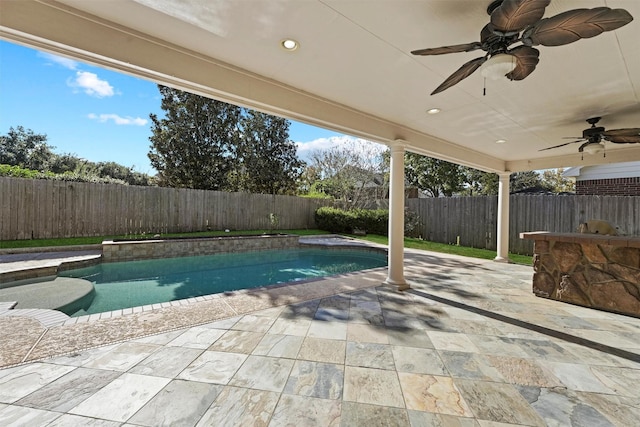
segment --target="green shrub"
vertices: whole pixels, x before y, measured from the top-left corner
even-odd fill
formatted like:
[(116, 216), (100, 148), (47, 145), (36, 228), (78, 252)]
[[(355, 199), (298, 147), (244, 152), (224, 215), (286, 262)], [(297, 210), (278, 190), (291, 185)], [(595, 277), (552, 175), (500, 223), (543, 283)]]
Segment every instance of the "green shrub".
[(380, 209), (376, 210), (357, 209), (345, 210), (332, 207), (321, 207), (315, 211), (315, 217), (316, 225), (319, 229), (336, 233), (352, 233), (356, 230), (361, 230), (369, 233), (386, 235), (388, 231), (388, 211)]
[[(355, 230), (360, 230), (370, 234), (388, 235), (388, 228), (389, 214), (388, 210), (378, 209), (374, 210), (360, 209), (353, 209), (347, 210), (331, 207), (319, 207), (315, 213), (315, 220), (317, 228), (326, 231), (337, 233), (353, 234)], [(406, 237), (420, 237), (421, 225), (418, 215), (414, 211), (405, 210), (404, 232)]]

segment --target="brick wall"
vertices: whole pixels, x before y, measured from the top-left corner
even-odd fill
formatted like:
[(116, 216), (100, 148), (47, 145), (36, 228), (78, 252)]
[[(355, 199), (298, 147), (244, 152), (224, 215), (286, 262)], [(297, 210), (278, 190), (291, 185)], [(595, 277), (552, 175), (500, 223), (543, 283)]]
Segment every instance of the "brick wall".
[(636, 196), (640, 195), (640, 177), (631, 177), (627, 178), (600, 179), (576, 181), (576, 195), (599, 195), (622, 196)]

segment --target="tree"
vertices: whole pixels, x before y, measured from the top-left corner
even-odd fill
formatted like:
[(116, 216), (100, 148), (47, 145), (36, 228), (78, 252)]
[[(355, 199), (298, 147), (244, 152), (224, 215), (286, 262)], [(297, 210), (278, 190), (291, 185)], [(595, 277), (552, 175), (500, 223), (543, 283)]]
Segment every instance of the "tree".
[(228, 185), (229, 174), (235, 167), (234, 151), (240, 137), (239, 121), (242, 108), (219, 101), (159, 85), (159, 89), (162, 96), (161, 108), (165, 111), (166, 117), (161, 119), (154, 114), (149, 115), (152, 121), (151, 149), (148, 155), (152, 165), (159, 172), (159, 184), (165, 186), (215, 190), (226, 189)]
[(542, 179), (546, 186), (548, 186), (552, 191), (556, 193), (569, 192), (575, 192), (575, 183), (574, 181), (563, 176), (564, 168), (554, 169), (544, 170), (542, 175)]
[(351, 140), (334, 146), (326, 150), (317, 150), (310, 154), (310, 164), (306, 167), (313, 172), (305, 174), (309, 177), (314, 175), (319, 178), (311, 186), (310, 192), (327, 194), (340, 202), (344, 208), (360, 208), (368, 206), (377, 199), (386, 197), (388, 189), (388, 161), (385, 160), (384, 151), (379, 145), (363, 140)]
[(449, 197), (459, 193), (464, 189), (466, 174), (465, 167), (445, 161), (413, 153), (405, 153), (405, 176), (409, 185), (415, 186), (430, 197)]
[(465, 181), (466, 183), (465, 188), (461, 194), (469, 196), (478, 196), (497, 195), (499, 182), (497, 174), (478, 170), (473, 168), (464, 167), (465, 171)]
[(296, 156), (296, 147), (288, 137), (289, 122), (285, 119), (249, 110), (197, 95), (162, 86), (158, 86), (162, 97), (161, 107), (166, 113), (162, 120), (155, 115), (151, 115), (152, 124), (151, 149), (149, 156), (151, 164), (159, 172), (159, 185), (215, 190), (240, 191), (275, 194), (293, 192), (303, 164)]
[(6, 164), (35, 170), (44, 171), (52, 159), (54, 155), (52, 151), (53, 147), (47, 144), (47, 138), (46, 134), (37, 134), (30, 130), (26, 130), (21, 125), (16, 128), (10, 127), (8, 134), (4, 136), (0, 136), (0, 164)]
[(231, 172), (230, 184), (234, 190), (268, 194), (289, 193), (295, 192), (298, 178), (300, 177), (304, 163), (297, 158), (295, 145), (289, 138), (289, 121), (283, 118), (277, 117), (254, 111), (248, 110), (241, 117), (240, 126), (242, 130), (238, 145), (235, 150), (236, 158), (236, 170)]

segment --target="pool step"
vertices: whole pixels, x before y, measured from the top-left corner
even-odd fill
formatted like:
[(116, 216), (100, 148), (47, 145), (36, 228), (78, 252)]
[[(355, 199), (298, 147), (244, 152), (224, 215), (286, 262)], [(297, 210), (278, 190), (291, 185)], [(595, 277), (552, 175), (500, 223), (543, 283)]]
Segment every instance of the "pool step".
[(39, 321), (43, 326), (47, 328), (60, 325), (69, 319), (69, 316), (56, 310), (46, 309), (9, 309), (3, 310), (4, 305), (0, 307), (0, 317), (8, 316), (29, 317)]

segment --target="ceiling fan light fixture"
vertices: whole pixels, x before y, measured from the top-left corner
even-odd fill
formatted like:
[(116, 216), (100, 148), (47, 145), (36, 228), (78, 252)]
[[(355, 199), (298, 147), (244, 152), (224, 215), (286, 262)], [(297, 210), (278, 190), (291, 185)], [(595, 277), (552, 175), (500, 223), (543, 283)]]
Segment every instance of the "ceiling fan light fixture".
[(588, 154), (593, 155), (597, 154), (603, 150), (605, 146), (601, 143), (590, 143), (583, 148), (583, 151), (587, 152)]
[(490, 57), (481, 67), (481, 73), (483, 77), (493, 80), (498, 80), (515, 69), (517, 64), (513, 55), (500, 53)]

